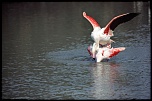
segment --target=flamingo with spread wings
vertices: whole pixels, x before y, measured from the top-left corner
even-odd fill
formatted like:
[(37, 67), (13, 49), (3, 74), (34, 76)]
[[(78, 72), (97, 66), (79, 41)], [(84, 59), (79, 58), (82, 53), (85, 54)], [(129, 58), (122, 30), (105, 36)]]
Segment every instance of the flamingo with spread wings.
[(129, 21), (141, 13), (128, 13), (120, 15), (115, 17), (103, 28), (101, 28), (97, 21), (93, 18), (90, 16), (88, 16), (84, 11), (83, 13), (83, 17), (87, 19), (91, 24), (93, 28), (93, 30), (91, 34), (91, 37), (94, 41), (94, 43), (92, 47), (91, 54), (92, 52), (92, 57), (95, 58), (97, 49), (99, 49), (100, 46), (104, 46), (109, 45), (107, 46), (111, 45), (112, 42), (115, 42), (111, 39), (109, 39), (113, 36), (114, 36), (113, 32), (115, 28), (119, 25), (128, 21)]

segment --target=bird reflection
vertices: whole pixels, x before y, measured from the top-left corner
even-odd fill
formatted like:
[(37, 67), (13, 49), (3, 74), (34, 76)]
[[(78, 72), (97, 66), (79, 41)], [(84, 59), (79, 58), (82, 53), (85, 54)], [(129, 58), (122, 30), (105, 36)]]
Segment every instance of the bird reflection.
[(113, 83), (114, 85), (114, 79), (116, 79), (118, 75), (117, 69), (115, 69), (119, 67), (119, 64), (112, 63), (108, 62), (101, 62), (103, 63), (98, 63), (94, 64), (92, 73), (93, 75), (94, 81), (93, 90), (92, 88), (93, 97), (96, 99), (112, 99), (112, 97), (114, 94), (114, 88)]

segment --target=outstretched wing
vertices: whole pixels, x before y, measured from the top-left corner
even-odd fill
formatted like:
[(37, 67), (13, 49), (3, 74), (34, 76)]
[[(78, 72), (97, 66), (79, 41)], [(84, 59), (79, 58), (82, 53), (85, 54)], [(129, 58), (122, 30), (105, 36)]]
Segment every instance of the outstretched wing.
[(110, 52), (109, 58), (110, 58), (116, 55), (120, 52), (125, 50), (125, 47), (119, 47), (117, 48), (112, 48), (110, 49), (111, 53)]
[(123, 14), (115, 17), (106, 25), (104, 32), (106, 34), (108, 34), (109, 30), (112, 30), (113, 31), (118, 25), (126, 22), (129, 21), (141, 13), (125, 13), (127, 14)]
[(90, 22), (93, 27), (93, 29), (96, 27), (100, 27), (100, 26), (97, 22), (96, 20), (89, 16), (84, 12), (83, 11), (83, 16)]

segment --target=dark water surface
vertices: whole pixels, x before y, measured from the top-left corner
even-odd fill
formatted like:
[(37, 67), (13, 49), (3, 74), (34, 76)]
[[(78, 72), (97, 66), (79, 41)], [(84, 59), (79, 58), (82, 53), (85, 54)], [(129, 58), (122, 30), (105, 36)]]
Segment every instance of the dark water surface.
[[(151, 16), (150, 11), (150, 2), (68, 2), (39, 2), (35, 3), (29, 2), (23, 2), (21, 3), (3, 3), (2, 6), (2, 99), (150, 99), (150, 95), (151, 91), (150, 82), (151, 75), (150, 74), (151, 65), (150, 42), (150, 20)], [(97, 20), (103, 28), (113, 17), (123, 13), (134, 12), (140, 12), (141, 14), (132, 20), (124, 24), (120, 25), (115, 29), (113, 39), (116, 43), (111, 44), (114, 47), (126, 47), (126, 50), (122, 52), (115, 57), (111, 58), (108, 62), (95, 63), (88, 54), (87, 49), (88, 45), (93, 43), (90, 34), (92, 30), (92, 26), (82, 15), (83, 11)]]

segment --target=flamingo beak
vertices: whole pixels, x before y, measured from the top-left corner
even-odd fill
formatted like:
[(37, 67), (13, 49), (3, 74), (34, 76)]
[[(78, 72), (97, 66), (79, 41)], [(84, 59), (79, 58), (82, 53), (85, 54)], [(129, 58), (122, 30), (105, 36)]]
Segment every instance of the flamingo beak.
[(88, 52), (93, 59), (94, 60), (95, 60), (95, 56), (94, 58), (92, 51), (91, 53), (91, 49), (89, 45), (87, 49), (88, 51)]
[(89, 45), (87, 49), (91, 57), (94, 57), (91, 55), (93, 55), (90, 49), (90, 47)]

